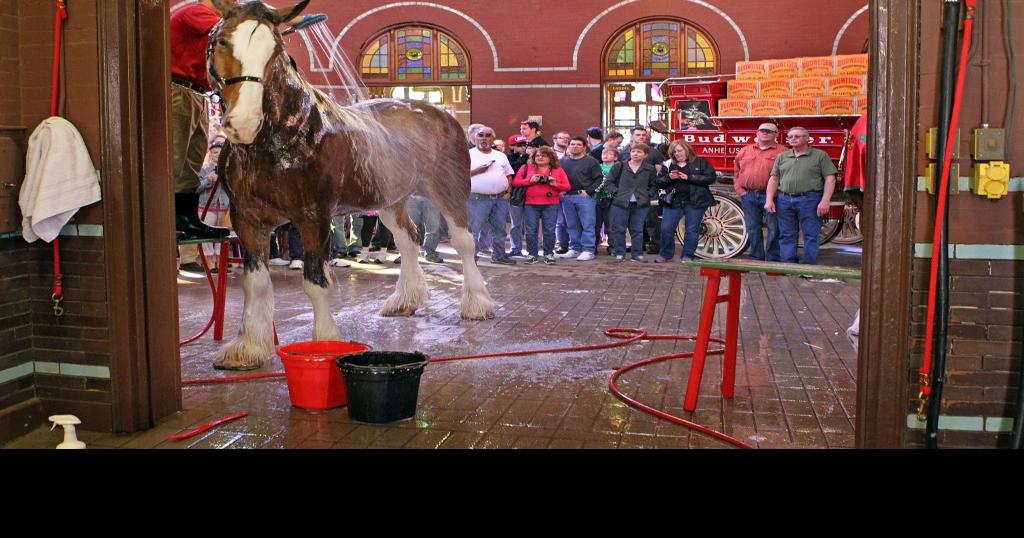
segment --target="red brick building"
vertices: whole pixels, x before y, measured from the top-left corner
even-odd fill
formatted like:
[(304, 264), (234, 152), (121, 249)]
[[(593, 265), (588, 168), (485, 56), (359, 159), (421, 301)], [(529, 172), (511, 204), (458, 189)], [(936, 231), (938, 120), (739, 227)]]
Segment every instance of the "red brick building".
[[(666, 78), (733, 73), (735, 61), (862, 52), (867, 42), (868, 20), (865, 1), (855, 0), (833, 2), (823, 13), (806, 10), (763, 10), (763, 3), (745, 0), (711, 2), (700, 0), (645, 0), (551, 3), (536, 0), (516, 3), (514, 8), (463, 1), (431, 2), (326, 2), (309, 9), (326, 12), (333, 37), (369, 85), (378, 86), (378, 95), (391, 95), (393, 86), (437, 87), (463, 123), (487, 123), (506, 136), (518, 131), (518, 122), (528, 116), (541, 116), (544, 131), (551, 134), (564, 129), (579, 135), (591, 125), (628, 127), (656, 113), (660, 100), (652, 86)], [(427, 79), (420, 73), (398, 73), (408, 64), (431, 66), (428, 60), (408, 61), (398, 35), (421, 35), (425, 31), (439, 33), (438, 49), (446, 46), (439, 41), (449, 39), (461, 69), (451, 78), (443, 78), (440, 50), (433, 64), (436, 71)], [(328, 61), (307, 35), (290, 38), (290, 51), (316, 84), (331, 84), (323, 73)], [(668, 59), (659, 67), (645, 51), (656, 41), (666, 43)], [(628, 97), (621, 91), (618, 104), (607, 86), (631, 84), (636, 88)], [(812, 26), (814, 32), (788, 32), (783, 29)], [(378, 56), (371, 66), (363, 63), (364, 55)], [(427, 44), (425, 60), (434, 54)]]

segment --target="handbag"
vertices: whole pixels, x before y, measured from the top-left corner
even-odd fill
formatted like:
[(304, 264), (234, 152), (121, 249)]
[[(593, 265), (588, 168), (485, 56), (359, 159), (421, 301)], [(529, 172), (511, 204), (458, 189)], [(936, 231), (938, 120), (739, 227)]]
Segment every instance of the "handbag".
[(509, 202), (510, 205), (515, 206), (523, 206), (525, 203), (527, 187), (514, 187), (511, 191)]

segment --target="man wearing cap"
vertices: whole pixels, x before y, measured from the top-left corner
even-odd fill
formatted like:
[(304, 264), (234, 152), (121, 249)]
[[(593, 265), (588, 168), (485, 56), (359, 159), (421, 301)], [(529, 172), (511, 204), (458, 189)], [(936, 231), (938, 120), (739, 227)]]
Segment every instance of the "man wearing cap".
[[(509, 189), (514, 172), (505, 155), (492, 149), (492, 145), (495, 135), (494, 130), (487, 126), (482, 126), (476, 132), (476, 147), (470, 151), (471, 192), (467, 203), (470, 231), (475, 239), (480, 237), (485, 226), (489, 226), (492, 240), (491, 253), (491, 263), (506, 265), (515, 265), (515, 261), (508, 258), (504, 249), (505, 237), (505, 224), (508, 213), (509, 204), (505, 196)], [(478, 244), (476, 249), (480, 252), (482, 245)]]
[(521, 135), (513, 135), (508, 138), (507, 145), (509, 149), (507, 155), (509, 161), (515, 172), (518, 172), (519, 168), (527, 162), (529, 157), (526, 151), (528, 139)]
[(589, 150), (589, 155), (599, 162), (601, 161), (601, 153), (604, 147), (603, 140), (603, 131), (598, 127), (594, 126), (587, 129), (586, 134)]
[[(816, 264), (822, 220), (829, 210), (831, 197), (835, 188), (837, 170), (829, 156), (823, 151), (809, 147), (809, 133), (804, 127), (793, 127), (788, 131), (787, 143), (792, 147), (778, 156), (773, 167), (767, 188), (765, 208), (769, 213), (777, 213), (780, 236), (780, 254), (782, 262), (797, 263), (797, 236), (802, 230), (804, 237), (803, 264)], [(778, 202), (774, 199), (778, 192)]]
[[(780, 261), (779, 232), (776, 215), (764, 210), (769, 179), (777, 157), (787, 149), (776, 142), (778, 129), (773, 123), (763, 123), (758, 128), (755, 138), (755, 143), (741, 149), (736, 155), (733, 186), (741, 200), (749, 243), (749, 259), (765, 261)], [(767, 246), (765, 244), (761, 225), (767, 226)]]

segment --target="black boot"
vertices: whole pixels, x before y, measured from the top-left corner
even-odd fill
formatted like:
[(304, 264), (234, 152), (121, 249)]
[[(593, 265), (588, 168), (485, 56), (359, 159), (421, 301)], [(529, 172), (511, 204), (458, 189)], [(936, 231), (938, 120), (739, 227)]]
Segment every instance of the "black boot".
[(230, 234), (230, 229), (219, 227), (212, 227), (202, 222), (198, 215), (199, 193), (175, 193), (176, 219), (176, 231), (182, 232), (190, 239), (216, 239), (226, 237)]

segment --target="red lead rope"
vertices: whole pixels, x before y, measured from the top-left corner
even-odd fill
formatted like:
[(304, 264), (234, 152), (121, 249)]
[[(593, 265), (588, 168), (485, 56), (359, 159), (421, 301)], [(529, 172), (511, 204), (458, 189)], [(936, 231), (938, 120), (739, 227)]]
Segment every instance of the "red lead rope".
[[(58, 113), (61, 39), (63, 21), (67, 19), (68, 15), (65, 5), (64, 0), (56, 0), (56, 7), (54, 53), (52, 71), (52, 86), (50, 115), (55, 117)], [(64, 311), (62, 304), (63, 297), (62, 282), (62, 276), (60, 268), (59, 247), (59, 238), (55, 238), (53, 242), (54, 274), (53, 292), (51, 297), (55, 316), (59, 317), (63, 315)]]
[[(942, 225), (946, 210), (946, 203), (953, 146), (956, 140), (969, 49), (971, 42), (974, 14), (976, 0), (965, 0), (966, 12), (964, 23), (962, 46), (956, 84), (949, 131), (943, 157), (943, 172), (940, 183), (934, 227), (932, 248), (924, 354), (920, 371), (920, 403), (918, 414), (923, 415), (927, 400), (931, 392), (931, 361), (933, 352), (936, 309), (936, 301), (939, 257), (942, 249), (941, 241)], [(939, 344), (944, 346), (945, 342)]]

